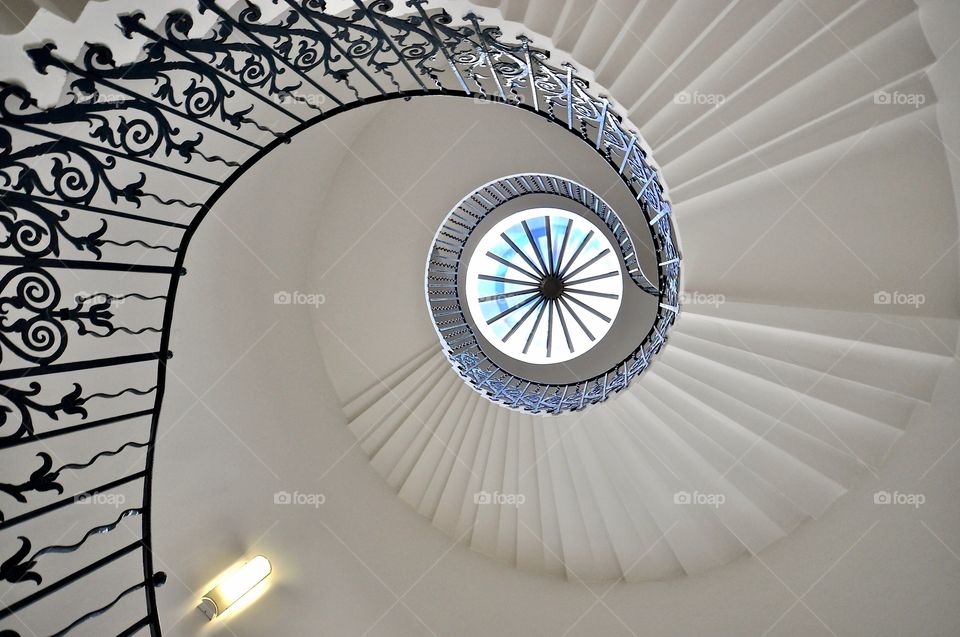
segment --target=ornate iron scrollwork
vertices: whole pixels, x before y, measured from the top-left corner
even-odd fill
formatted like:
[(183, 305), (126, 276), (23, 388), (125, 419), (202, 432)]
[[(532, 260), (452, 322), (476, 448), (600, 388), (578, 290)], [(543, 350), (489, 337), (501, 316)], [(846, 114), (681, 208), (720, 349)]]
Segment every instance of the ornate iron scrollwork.
[[(9, 129), (0, 128), (0, 186), (13, 189), (27, 195), (37, 193), (49, 196), (68, 203), (92, 204), (96, 194), (107, 194), (113, 203), (123, 200), (139, 205), (142, 194), (140, 188), (146, 181), (146, 177), (141, 173), (138, 179), (123, 186), (116, 186), (108, 174), (117, 165), (113, 157), (102, 158), (71, 140), (61, 139), (42, 142), (13, 151), (12, 136)], [(42, 173), (49, 175), (49, 179), (43, 178)], [(40, 169), (41, 161), (46, 170)]]
[[(61, 296), (58, 281), (45, 270), (29, 267), (23, 267), (7, 272), (0, 282), (0, 341), (7, 349), (24, 359), (37, 364), (46, 364), (58, 358), (66, 350), (67, 332), (62, 321), (56, 315)], [(93, 313), (94, 320), (98, 320)]]
[(85, 419), (88, 412), (81, 406), (86, 399), (82, 398), (82, 387), (75, 383), (73, 390), (62, 396), (58, 402), (53, 404), (44, 404), (35, 399), (43, 388), (39, 382), (32, 382), (27, 390), (1, 385), (0, 386), (0, 432), (4, 426), (17, 426), (11, 433), (0, 435), (0, 441), (28, 437), (35, 433), (31, 412), (41, 413), (54, 420), (58, 419), (60, 414), (75, 414)]
[(42, 577), (36, 572), (32, 570), (36, 565), (37, 561), (31, 557), (29, 558), (32, 546), (28, 538), (21, 536), (17, 538), (21, 543), (21, 546), (15, 554), (0, 564), (0, 580), (14, 584), (26, 581), (31, 581), (38, 585), (42, 583)]
[[(0, 280), (0, 343), (23, 359), (39, 364), (48, 364), (60, 357), (66, 349), (68, 336), (67, 325), (71, 323), (79, 336), (88, 335), (98, 338), (109, 337), (116, 333), (139, 334), (147, 332), (161, 332), (160, 328), (151, 326), (135, 329), (113, 323), (112, 303), (121, 297), (99, 294), (76, 297), (74, 307), (60, 307), (61, 293), (57, 279), (47, 270), (32, 266), (23, 266), (7, 272)], [(0, 362), (4, 352), (0, 348)]]
[[(28, 503), (27, 494), (31, 492), (39, 493), (53, 491), (63, 495), (64, 487), (58, 480), (61, 473), (67, 470), (78, 471), (89, 467), (96, 463), (99, 459), (118, 455), (129, 448), (145, 448), (149, 443), (128, 442), (113, 450), (99, 452), (86, 462), (65, 464), (53, 470), (53, 459), (47, 452), (39, 452), (35, 455), (40, 459), (41, 466), (31, 473), (28, 479), (19, 483), (6, 483), (0, 482), (0, 492), (5, 493), (20, 503)], [(4, 514), (0, 509), (0, 522), (4, 521)]]
[(107, 222), (101, 219), (101, 224), (98, 229), (79, 236), (70, 233), (65, 226), (71, 214), (65, 208), (58, 214), (45, 205), (26, 195), (18, 193), (10, 193), (0, 200), (0, 224), (4, 231), (4, 235), (0, 236), (0, 249), (11, 248), (24, 257), (34, 259), (49, 255), (61, 256), (61, 240), (67, 242), (77, 250), (89, 252), (98, 260), (102, 255), (100, 248), (106, 241), (102, 238), (107, 230)]

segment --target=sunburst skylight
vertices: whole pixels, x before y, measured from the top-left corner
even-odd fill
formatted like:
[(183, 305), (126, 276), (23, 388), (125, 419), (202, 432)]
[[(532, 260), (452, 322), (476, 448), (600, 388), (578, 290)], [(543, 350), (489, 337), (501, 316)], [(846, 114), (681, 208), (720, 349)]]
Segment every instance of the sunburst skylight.
[(586, 352), (602, 339), (613, 323), (621, 304), (623, 285), (619, 258), (611, 242), (599, 228), (581, 216), (554, 208), (537, 208), (516, 213), (499, 222), (482, 237), (468, 265), (467, 274), (468, 303), (482, 336), (505, 354), (527, 363), (550, 364), (570, 360)]

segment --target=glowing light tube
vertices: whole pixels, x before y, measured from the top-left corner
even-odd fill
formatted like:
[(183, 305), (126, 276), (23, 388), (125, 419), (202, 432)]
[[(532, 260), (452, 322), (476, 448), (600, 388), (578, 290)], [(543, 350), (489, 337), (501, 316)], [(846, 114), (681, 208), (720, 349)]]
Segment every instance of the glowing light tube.
[(220, 615), (267, 577), (273, 571), (269, 560), (263, 556), (256, 556), (229, 574), (211, 590), (203, 596), (198, 609), (211, 620)]

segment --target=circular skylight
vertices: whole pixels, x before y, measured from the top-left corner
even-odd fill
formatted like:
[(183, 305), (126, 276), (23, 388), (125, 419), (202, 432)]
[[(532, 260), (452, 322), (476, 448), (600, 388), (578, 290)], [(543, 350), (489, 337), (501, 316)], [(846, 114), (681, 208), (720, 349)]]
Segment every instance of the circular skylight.
[[(677, 314), (676, 299), (680, 261), (669, 217), (652, 221), (642, 202), (617, 191), (622, 209), (632, 216), (628, 223), (605, 200), (581, 184), (559, 176), (535, 173), (510, 175), (487, 183), (466, 195), (452, 208), (438, 229), (425, 263), (425, 297), (433, 324), (447, 358), (463, 380), (488, 399), (506, 407), (532, 413), (553, 414), (579, 410), (598, 403), (626, 387), (646, 370), (663, 345)], [(630, 235), (636, 231), (639, 244)]]
[(513, 214), (499, 222), (482, 237), (468, 264), (466, 285), (468, 306), (481, 334), (500, 351), (515, 359), (532, 364), (551, 364), (570, 360), (589, 350), (601, 340), (613, 324), (621, 305), (623, 286), (619, 255), (606, 235), (596, 226), (581, 216), (555, 208), (534, 208)]

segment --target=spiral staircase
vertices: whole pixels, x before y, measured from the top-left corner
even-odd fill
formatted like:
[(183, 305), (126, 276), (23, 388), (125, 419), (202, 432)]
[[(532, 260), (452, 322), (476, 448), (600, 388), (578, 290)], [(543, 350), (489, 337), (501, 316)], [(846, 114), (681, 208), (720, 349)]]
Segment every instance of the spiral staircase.
[[(960, 16), (951, 3), (904, 0), (660, 1), (518, 0), (430, 3), (166, 2), (147, 7), (111, 0), (60, 13), (16, 13), (28, 24), (4, 38), (3, 134), (4, 318), (2, 326), (0, 464), (1, 635), (272, 634), (598, 634), (839, 635), (949, 635), (960, 628), (948, 601), (959, 537), (949, 478), (955, 476), (958, 292), (956, 196), (960, 193), (958, 51), (949, 35)], [(435, 231), (462, 197), (492, 180), (529, 171), (562, 175), (595, 190), (667, 245), (682, 243), (682, 261), (659, 266), (658, 341), (631, 370), (604, 378), (602, 399), (582, 410), (510, 409), (496, 402), (510, 384), (465, 383), (434, 331), (423, 303), (424, 265)], [(202, 627), (189, 611), (211, 574), (197, 565), (222, 564), (272, 533), (288, 579), (241, 620)], [(876, 574), (870, 616), (849, 581), (813, 611), (805, 596), (881, 522), (916, 527), (933, 548)], [(935, 508), (921, 522), (871, 506), (874, 490), (922, 488)], [(347, 494), (317, 515), (270, 507), (270, 492), (312, 488)], [(445, 611), (466, 598), (528, 610), (494, 620), (471, 609), (469, 628)], [(344, 597), (324, 585), (322, 556), (346, 549)], [(322, 290), (323, 304), (288, 308), (268, 300), (280, 290)], [(236, 545), (211, 549), (218, 528), (232, 526)], [(371, 575), (391, 594), (385, 601), (355, 580)], [(319, 587), (338, 603), (314, 611), (311, 593)], [(537, 404), (562, 406), (569, 395), (543, 392)], [(312, 535), (329, 535), (323, 551), (310, 551)], [(431, 571), (446, 578), (414, 593)], [(767, 588), (789, 591), (781, 609)]]

